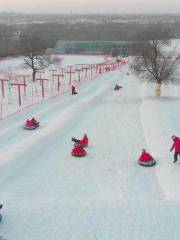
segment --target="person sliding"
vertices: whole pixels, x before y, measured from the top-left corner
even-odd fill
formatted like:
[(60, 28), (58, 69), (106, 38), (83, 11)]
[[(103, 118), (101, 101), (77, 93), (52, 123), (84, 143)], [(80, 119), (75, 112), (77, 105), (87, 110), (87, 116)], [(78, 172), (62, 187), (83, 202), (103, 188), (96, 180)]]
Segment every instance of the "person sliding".
[(138, 160), (138, 162), (140, 165), (147, 166), (151, 166), (155, 165), (156, 162), (154, 158), (147, 152), (145, 151), (147, 150), (143, 149), (141, 155)]
[(37, 120), (34, 118), (32, 118), (31, 121), (33, 126), (35, 126), (39, 125), (39, 121), (38, 123)]
[(28, 118), (24, 126), (24, 129), (29, 130), (33, 130), (37, 128), (38, 126), (39, 128), (39, 122), (34, 118), (33, 117), (30, 121)]
[(122, 87), (117, 84), (116, 84), (114, 88), (115, 91), (120, 90)]
[(72, 138), (72, 141), (75, 142), (75, 146), (83, 147), (87, 147), (89, 143), (89, 138), (88, 140), (87, 134), (84, 134), (83, 138), (81, 140), (74, 138)]
[(178, 154), (180, 157), (180, 138), (174, 135), (170, 138), (173, 140), (173, 144), (170, 150), (171, 153), (173, 150), (174, 149), (175, 150), (174, 155), (174, 159), (173, 163), (177, 162), (178, 158)]
[(27, 118), (26, 125), (28, 127), (32, 127), (33, 126), (32, 121), (31, 121), (28, 119)]

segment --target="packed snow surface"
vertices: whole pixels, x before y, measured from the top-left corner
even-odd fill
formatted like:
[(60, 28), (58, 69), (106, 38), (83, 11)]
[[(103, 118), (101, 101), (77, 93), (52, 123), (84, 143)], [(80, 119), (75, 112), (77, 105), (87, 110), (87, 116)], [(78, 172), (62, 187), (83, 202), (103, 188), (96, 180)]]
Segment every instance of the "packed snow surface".
[[(0, 126), (0, 145), (1, 149), (0, 162), (0, 201), (4, 204), (3, 215), (3, 221), (0, 226), (0, 236), (8, 240), (111, 240), (179, 240), (180, 216), (180, 164), (172, 164), (172, 156), (168, 153), (171, 146), (170, 138), (172, 134), (180, 134), (179, 118), (180, 114), (180, 100), (169, 99), (161, 100), (142, 97), (140, 83), (133, 74), (127, 75), (128, 65), (120, 70), (108, 73), (84, 84), (78, 88), (79, 95), (73, 96), (69, 93), (24, 110), (19, 114), (1, 121)], [(81, 137), (86, 132), (91, 143), (87, 149), (88, 155), (83, 158), (75, 158), (70, 155), (72, 147), (71, 137)], [(143, 147), (157, 158), (158, 164), (152, 168), (144, 168), (138, 165), (137, 160)], [(25, 119), (34, 116), (41, 122), (40, 127), (34, 131), (25, 131), (22, 127)], [(123, 87), (120, 91), (112, 91), (116, 82)]]

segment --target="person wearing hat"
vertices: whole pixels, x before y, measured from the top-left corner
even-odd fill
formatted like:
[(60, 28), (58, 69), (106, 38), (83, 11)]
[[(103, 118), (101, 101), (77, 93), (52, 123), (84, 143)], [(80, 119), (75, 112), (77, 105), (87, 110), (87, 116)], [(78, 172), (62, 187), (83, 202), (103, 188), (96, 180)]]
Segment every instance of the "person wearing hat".
[(178, 158), (178, 154), (180, 157), (180, 138), (174, 135), (170, 138), (173, 140), (173, 144), (170, 150), (170, 152), (172, 152), (174, 148), (174, 159), (173, 163), (177, 162)]
[(148, 153), (147, 153), (145, 149), (142, 149), (142, 152), (140, 158), (139, 156), (139, 161), (144, 162), (152, 161), (155, 159)]

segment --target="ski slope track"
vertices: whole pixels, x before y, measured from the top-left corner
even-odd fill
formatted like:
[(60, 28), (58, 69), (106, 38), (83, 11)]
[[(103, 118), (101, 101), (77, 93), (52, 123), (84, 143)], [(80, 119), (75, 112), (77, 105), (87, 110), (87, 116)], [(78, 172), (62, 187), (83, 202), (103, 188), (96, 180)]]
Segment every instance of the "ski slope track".
[[(108, 73), (92, 81), (87, 82), (78, 88), (79, 95), (73, 96), (69, 93), (47, 101), (24, 110), (19, 114), (3, 120), (0, 124), (0, 145), (1, 149), (0, 162), (0, 201), (4, 204), (3, 215), (3, 221), (0, 226), (0, 236), (8, 240), (113, 240), (179, 240), (180, 214), (180, 202), (167, 198), (158, 174), (159, 164), (153, 168), (143, 168), (137, 164), (137, 159), (142, 148), (149, 148), (150, 143), (147, 138), (147, 130), (142, 123), (143, 104), (140, 91), (140, 84), (132, 74), (128, 76), (126, 72), (130, 70), (125, 66), (120, 70)], [(87, 150), (88, 154), (85, 158), (74, 158), (70, 155), (73, 144), (70, 137), (80, 137), (86, 132), (90, 140), (90, 145)], [(36, 131), (24, 131), (23, 126), (25, 119), (35, 116), (42, 123)], [(124, 87), (119, 91), (113, 91), (114, 85), (117, 83)]]

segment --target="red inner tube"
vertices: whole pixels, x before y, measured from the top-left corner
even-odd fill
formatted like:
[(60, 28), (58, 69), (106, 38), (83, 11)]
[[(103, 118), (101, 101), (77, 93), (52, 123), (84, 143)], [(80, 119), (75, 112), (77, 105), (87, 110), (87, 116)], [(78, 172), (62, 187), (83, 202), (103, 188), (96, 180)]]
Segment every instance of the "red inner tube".
[(72, 151), (72, 153), (71, 151), (72, 156), (78, 157), (82, 157), (86, 155), (87, 153), (85, 150), (80, 153), (76, 153)]

